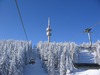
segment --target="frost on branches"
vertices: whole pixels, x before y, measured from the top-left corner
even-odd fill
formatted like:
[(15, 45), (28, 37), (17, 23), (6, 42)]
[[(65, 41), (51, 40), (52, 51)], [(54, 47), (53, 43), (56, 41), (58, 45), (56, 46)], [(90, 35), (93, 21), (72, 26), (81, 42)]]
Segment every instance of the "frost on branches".
[(1, 74), (0, 75), (23, 75), (23, 69), (25, 65), (26, 64), (27, 64), (30, 58), (29, 59), (30, 52), (32, 48), (31, 42), (20, 41), (8, 40), (2, 40), (4, 41), (0, 41), (0, 72)]
[(76, 52), (74, 52), (77, 46), (75, 43), (72, 42), (58, 43), (53, 42), (55, 43), (42, 42), (39, 42), (37, 46), (38, 50), (38, 52), (43, 63), (43, 67), (46, 69), (49, 74), (50, 75), (56, 75), (57, 72), (57, 75), (66, 75), (74, 69), (73, 62), (72, 64), (73, 58), (73, 54)]
[[(79, 54), (81, 54), (81, 52), (87, 51), (87, 54), (91, 54), (91, 55), (87, 55), (90, 56), (92, 55), (93, 56), (93, 61), (98, 64), (100, 65), (100, 41), (96, 41), (98, 42), (93, 43), (92, 47), (90, 48), (89, 49), (90, 45), (89, 43), (83, 43), (80, 45), (78, 45), (72, 42), (58, 43), (53, 42), (55, 43), (41, 42), (39, 42), (37, 46), (38, 50), (38, 52), (42, 61), (43, 65), (43, 66), (47, 71), (49, 74), (50, 75), (69, 75), (71, 71), (72, 72), (74, 68), (73, 62), (78, 62), (79, 58), (78, 57)], [(84, 59), (84, 62), (87, 61), (84, 57), (83, 61)]]
[(98, 42), (94, 43), (94, 45), (96, 48), (96, 53), (97, 57), (96, 55), (97, 62), (100, 66), (100, 41), (96, 41)]

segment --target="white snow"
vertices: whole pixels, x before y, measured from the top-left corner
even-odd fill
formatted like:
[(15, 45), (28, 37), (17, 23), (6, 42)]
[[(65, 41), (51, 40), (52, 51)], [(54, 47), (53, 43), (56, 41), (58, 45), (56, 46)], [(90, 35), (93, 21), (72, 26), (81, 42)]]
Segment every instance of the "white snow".
[[(43, 67), (46, 68), (49, 74), (50, 75), (56, 75), (56, 69), (60, 75), (64, 74), (65, 75), (68, 71), (72, 71), (74, 67), (72, 62), (73, 58), (73, 54), (76, 47), (76, 44), (72, 42), (58, 43), (53, 42), (55, 43), (52, 42), (50, 43), (46, 42), (39, 42), (37, 46), (40, 57), (42, 59), (44, 66), (45, 65), (47, 65)], [(43, 61), (45, 59), (49, 60), (47, 62)]]
[(70, 75), (100, 75), (100, 69), (80, 69), (76, 70), (73, 74)]
[[(73, 43), (74, 42), (57, 43), (52, 43), (42, 42), (38, 43), (37, 47), (34, 52), (32, 52), (32, 46), (31, 42), (19, 41), (9, 40), (5, 41), (0, 41), (0, 75), (49, 75), (47, 74), (52, 75), (100, 75), (100, 69), (82, 68), (84, 67), (76, 69), (73, 64), (73, 60), (79, 61), (77, 62), (80, 63), (96, 63), (100, 64), (100, 41), (99, 41), (93, 45), (96, 47), (96, 50), (93, 51), (89, 50), (81, 50), (77, 51), (77, 44)], [(35, 64), (28, 64), (31, 57), (34, 58), (34, 56), (36, 56), (35, 60)], [(76, 52), (76, 56), (78, 56), (79, 57), (75, 59), (74, 55)], [(39, 59), (39, 56), (40, 56), (41, 59)], [(84, 44), (83, 47), (85, 47)], [(35, 53), (35, 55), (34, 55), (33, 53)], [(39, 55), (38, 54), (36, 53), (39, 53)], [(88, 46), (87, 44), (86, 46)], [(26, 64), (28, 65), (25, 65)]]
[[(48, 59), (50, 61), (52, 61), (52, 58), (50, 58), (49, 57), (50, 54), (53, 59), (53, 63), (43, 63), (48, 67), (45, 67), (48, 71), (50, 75), (56, 75), (55, 72), (54, 72), (55, 70), (56, 69), (49, 64), (55, 65), (56, 64), (54, 63), (58, 64), (58, 73), (57, 75), (100, 75), (100, 70), (96, 69), (90, 69), (92, 68), (88, 69), (78, 69), (74, 71), (74, 69), (72, 61), (73, 60), (77, 61), (79, 63), (97, 63), (99, 62), (100, 62), (98, 59), (98, 62), (97, 61), (98, 58), (99, 60), (100, 58), (99, 59), (100, 51), (100, 43), (99, 41), (97, 45), (96, 43), (94, 47), (97, 49), (94, 50), (94, 48), (92, 50), (87, 48), (88, 47), (89, 47), (88, 43), (85, 47), (85, 45), (81, 46), (88, 49), (81, 50), (83, 49), (79, 50), (77, 50), (79, 46), (78, 46), (74, 43), (73, 42), (57, 43), (51, 43), (43, 42), (39, 42), (37, 46), (37, 47), (39, 50), (40, 55), (41, 59)], [(74, 57), (74, 53), (76, 53), (77, 58)], [(52, 74), (50, 70), (52, 69), (52, 71), (53, 69)], [(52, 56), (51, 54), (51, 53), (53, 54)], [(69, 73), (72, 72), (74, 73)], [(56, 62), (57, 60), (57, 63)]]

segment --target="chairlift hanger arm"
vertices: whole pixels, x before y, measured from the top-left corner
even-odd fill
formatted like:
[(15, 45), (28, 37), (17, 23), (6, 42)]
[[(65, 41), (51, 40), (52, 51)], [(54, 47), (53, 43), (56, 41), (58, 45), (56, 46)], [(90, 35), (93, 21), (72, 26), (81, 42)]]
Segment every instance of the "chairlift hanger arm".
[(100, 22), (95, 23), (93, 26), (90, 27), (93, 28), (98, 25), (100, 25)]
[(97, 23), (90, 27), (85, 29), (84, 32), (89, 33), (96, 25), (100, 25), (100, 22), (97, 22)]
[(84, 32), (88, 33), (93, 29), (91, 28), (86, 28), (84, 31)]

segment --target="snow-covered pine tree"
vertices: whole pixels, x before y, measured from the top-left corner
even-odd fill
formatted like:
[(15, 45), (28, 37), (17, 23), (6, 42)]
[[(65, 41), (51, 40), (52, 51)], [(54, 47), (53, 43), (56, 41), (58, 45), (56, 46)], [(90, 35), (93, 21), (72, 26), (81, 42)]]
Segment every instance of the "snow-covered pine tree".
[[(15, 40), (17, 41), (13, 40), (3, 40), (1, 41), (0, 42), (0, 71), (1, 75), (23, 75), (23, 69), (25, 65), (25, 63), (28, 63), (30, 53), (30, 49), (32, 49), (32, 47), (31, 42), (21, 41), (19, 41)], [(25, 59), (25, 55), (26, 57), (28, 59)], [(26, 61), (28, 62), (25, 62)]]
[(66, 56), (67, 52), (66, 48), (65, 46), (61, 55), (60, 68), (60, 75), (66, 75), (66, 70), (67, 72), (66, 66), (66, 62), (67, 56), (66, 58), (67, 54)]

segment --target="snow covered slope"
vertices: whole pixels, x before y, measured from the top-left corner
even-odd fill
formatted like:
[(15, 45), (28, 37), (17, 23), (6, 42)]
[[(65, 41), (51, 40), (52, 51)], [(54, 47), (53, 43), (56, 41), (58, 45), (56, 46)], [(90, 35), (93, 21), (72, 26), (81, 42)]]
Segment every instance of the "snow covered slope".
[[(32, 46), (31, 42), (21, 41), (7, 40), (3, 40), (5, 41), (0, 41), (0, 75), (23, 75), (24, 72), (24, 75), (56, 75), (100, 75), (100, 70), (98, 69), (78, 69), (76, 70), (73, 64), (73, 60), (74, 58), (73, 54), (75, 53), (77, 48), (77, 44), (73, 43), (74, 42), (57, 43), (52, 43), (42, 42), (38, 43), (37, 48), (35, 53), (36, 53), (35, 55), (31, 52), (32, 48)], [(95, 43), (95, 48), (96, 46), (97, 53), (93, 52), (89, 52), (88, 50), (81, 50), (81, 51), (78, 56), (79, 56), (78, 60), (76, 60), (80, 63), (82, 62), (89, 63), (93, 63), (98, 62), (100, 65), (100, 41), (97, 43)], [(33, 54), (33, 56), (37, 56), (37, 55), (40, 56), (40, 59), (37, 57), (36, 58), (35, 64), (28, 64), (28, 63), (30, 60), (30, 56), (32, 56), (31, 54)], [(45, 69), (48, 72), (47, 74), (45, 71)], [(39, 54), (39, 55), (37, 54), (38, 52)]]
[[(80, 47), (87, 48), (87, 49), (76, 50), (81, 46), (76, 46), (78, 45), (72, 42), (58, 43), (53, 42), (55, 43), (51, 42), (52, 43), (43, 42), (39, 42), (37, 46), (39, 54), (40, 54), (40, 58), (41, 58), (45, 66), (44, 68), (46, 68), (49, 74), (52, 75), (56, 75), (56, 72), (55, 72), (57, 69), (58, 75), (70, 75), (71, 71), (72, 72), (74, 71), (71, 75), (93, 75), (91, 74), (92, 73), (95, 75), (100, 75), (99, 72), (100, 70), (96, 69), (95, 70), (91, 69), (91, 68), (87, 70), (86, 68), (84, 72), (84, 70), (80, 70), (80, 69), (76, 71), (75, 71), (74, 70), (75, 66), (74, 68), (73, 63), (74, 59), (76, 63), (98, 63), (96, 64), (100, 63), (100, 42), (99, 40), (97, 44), (97, 41), (94, 45), (93, 43), (93, 47), (95, 47), (95, 50), (94, 48), (91, 50), (88, 49), (89, 45), (90, 44), (87, 44), (83, 43), (86, 44)], [(77, 58), (74, 57), (74, 54), (76, 53)], [(43, 61), (46, 59), (48, 61)], [(91, 72), (91, 73), (88, 73), (90, 72)]]
[[(57, 71), (59, 75), (64, 75), (68, 72), (72, 71), (74, 68), (72, 61), (73, 59), (73, 54), (75, 50), (76, 46), (76, 44), (72, 42), (59, 43), (51, 42), (52, 43), (44, 42), (39, 42), (37, 46), (38, 50), (38, 52), (43, 63), (45, 70), (46, 68), (49, 74), (50, 75), (56, 75), (56, 73)], [(46, 60), (48, 61), (45, 61)]]
[(29, 64), (24, 67), (24, 75), (48, 75), (42, 67), (42, 65), (39, 58), (36, 58), (35, 62), (37, 63), (33, 64)]
[(75, 73), (69, 74), (72, 75), (100, 75), (100, 69), (79, 69), (74, 72)]

